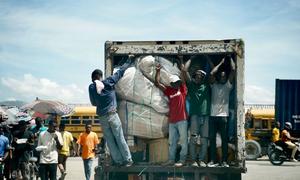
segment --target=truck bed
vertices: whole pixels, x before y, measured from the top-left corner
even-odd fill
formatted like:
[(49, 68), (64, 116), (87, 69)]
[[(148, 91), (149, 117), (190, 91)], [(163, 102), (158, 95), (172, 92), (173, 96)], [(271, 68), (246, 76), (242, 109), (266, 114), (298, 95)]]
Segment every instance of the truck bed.
[(189, 179), (198, 180), (203, 177), (212, 177), (213, 175), (221, 177), (222, 175), (221, 179), (226, 180), (237, 179), (235, 180), (241, 179), (241, 173), (245, 173), (246, 169), (239, 167), (232, 167), (228, 168), (222, 167), (201, 167), (201, 168), (186, 166), (178, 168), (171, 166), (152, 165), (146, 164), (137, 164), (139, 165), (134, 165), (130, 167), (105, 166), (100, 167), (96, 167), (95, 172), (96, 173), (95, 177), (99, 178), (104, 180), (115, 179), (122, 177), (122, 179), (126, 179), (130, 173), (130, 176), (134, 174), (142, 178), (144, 174), (148, 180), (165, 179), (169, 177), (173, 177)]
[[(174, 57), (181, 54), (185, 60), (195, 55), (209, 56), (215, 64), (219, 61), (220, 57), (229, 54), (233, 55), (236, 65), (236, 74), (234, 82), (235, 86), (234, 93), (234, 111), (233, 115), (235, 120), (235, 131), (236, 135), (235, 140), (235, 147), (236, 147), (234, 156), (236, 166), (231, 166), (228, 168), (220, 167), (208, 168), (210, 167), (200, 168), (188, 167), (177, 168), (138, 162), (132, 167), (118, 167), (106, 166), (99, 164), (95, 170), (95, 179), (151, 179), (167, 179), (170, 177), (177, 177), (176, 179), (199, 179), (241, 179), (241, 173), (246, 172), (245, 161), (245, 146), (244, 111), (244, 42), (240, 39), (231, 39), (227, 40), (218, 40), (166, 41), (107, 41), (105, 44), (105, 77), (112, 75), (114, 68), (119, 65), (120, 61), (128, 56), (129, 52), (138, 56), (149, 55), (167, 57)], [(138, 177), (129, 178), (130, 174), (141, 175)]]

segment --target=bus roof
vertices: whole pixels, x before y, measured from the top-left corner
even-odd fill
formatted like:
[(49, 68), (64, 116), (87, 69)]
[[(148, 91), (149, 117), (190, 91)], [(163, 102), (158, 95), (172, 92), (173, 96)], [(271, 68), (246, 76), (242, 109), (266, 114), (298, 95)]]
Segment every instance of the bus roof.
[(82, 115), (96, 115), (96, 107), (94, 106), (78, 106), (74, 108), (75, 113), (71, 116)]
[(259, 119), (257, 118), (267, 119), (265, 118), (270, 119), (274, 119), (275, 115), (275, 112), (274, 105), (245, 105), (247, 106), (246, 113), (249, 109), (251, 113), (255, 118)]
[(275, 113), (274, 109), (252, 109), (251, 112), (255, 118), (274, 118), (275, 114)]

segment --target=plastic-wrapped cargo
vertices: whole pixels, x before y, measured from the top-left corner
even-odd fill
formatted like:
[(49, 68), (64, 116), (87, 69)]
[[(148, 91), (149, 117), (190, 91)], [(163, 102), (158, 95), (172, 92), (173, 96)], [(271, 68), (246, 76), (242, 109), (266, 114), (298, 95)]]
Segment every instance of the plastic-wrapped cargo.
[(174, 64), (167, 59), (164, 58), (159, 56), (153, 56), (150, 55), (146, 56), (138, 58), (137, 63), (137, 67), (140, 69), (144, 76), (145, 76), (153, 81), (155, 80), (155, 72), (156, 72), (155, 68), (158, 63), (161, 64), (162, 67), (160, 77), (161, 83), (162, 83), (167, 86), (170, 86), (170, 82), (174, 82), (178, 80), (179, 79), (180, 71), (177, 66), (177, 65), (175, 62)]
[(143, 138), (151, 139), (164, 138), (168, 131), (168, 119), (166, 115), (158, 113), (150, 107), (143, 105), (134, 103), (127, 101), (122, 101), (118, 102), (118, 113), (121, 120), (123, 126), (123, 130), (126, 135), (135, 136)]
[(156, 87), (149, 79), (144, 76), (143, 76), (142, 72), (134, 67), (129, 67), (125, 72), (123, 76), (119, 81), (115, 87), (116, 88), (116, 92), (121, 99), (126, 100), (140, 104), (146, 105), (153, 108), (156, 111), (160, 113), (168, 113), (169, 109), (168, 104), (168, 100), (166, 96), (164, 96), (163, 92)]

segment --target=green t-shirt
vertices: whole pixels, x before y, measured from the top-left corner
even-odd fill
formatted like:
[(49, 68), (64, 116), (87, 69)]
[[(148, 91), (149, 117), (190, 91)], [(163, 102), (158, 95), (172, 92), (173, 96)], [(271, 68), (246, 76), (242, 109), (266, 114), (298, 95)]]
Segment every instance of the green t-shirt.
[(208, 83), (209, 82), (200, 83), (202, 84), (197, 84), (192, 81), (187, 83), (188, 91), (188, 95), (190, 98), (190, 109), (189, 114), (192, 115), (210, 115), (210, 108), (211, 100), (210, 87)]

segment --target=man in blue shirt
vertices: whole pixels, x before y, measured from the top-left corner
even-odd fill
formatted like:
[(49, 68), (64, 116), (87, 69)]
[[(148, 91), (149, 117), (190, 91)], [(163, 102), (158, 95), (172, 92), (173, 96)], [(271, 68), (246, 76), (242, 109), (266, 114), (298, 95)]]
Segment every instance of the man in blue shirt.
[(9, 147), (9, 141), (7, 137), (5, 136), (4, 135), (4, 129), (2, 125), (0, 125), (0, 159), (1, 157), (2, 161), (8, 152), (7, 151)]
[(3, 128), (1, 124), (0, 127), (0, 160), (1, 164), (0, 167), (1, 165), (0, 174), (0, 179), (3, 179), (4, 174), (3, 169), (3, 163), (8, 156), (9, 141), (7, 137), (2, 134), (4, 134), (3, 132)]
[(90, 101), (93, 106), (97, 106), (96, 112), (99, 117), (101, 126), (104, 134), (104, 137), (107, 142), (108, 147), (113, 160), (115, 164), (120, 165), (124, 165), (128, 167), (132, 165), (133, 163), (129, 149), (124, 137), (121, 122), (117, 113), (117, 105), (115, 87), (116, 84), (121, 78), (124, 74), (125, 70), (130, 66), (133, 61), (134, 57), (133, 55), (129, 55), (127, 62), (121, 66), (119, 70), (111, 76), (103, 80), (103, 74), (101, 70), (97, 69), (93, 71), (91, 77), (93, 82), (89, 86), (89, 93)]

